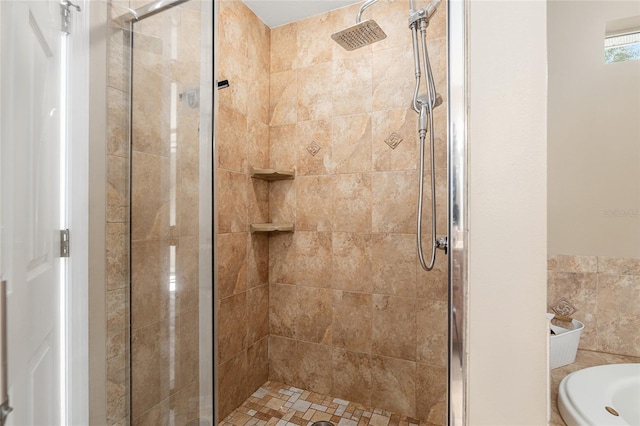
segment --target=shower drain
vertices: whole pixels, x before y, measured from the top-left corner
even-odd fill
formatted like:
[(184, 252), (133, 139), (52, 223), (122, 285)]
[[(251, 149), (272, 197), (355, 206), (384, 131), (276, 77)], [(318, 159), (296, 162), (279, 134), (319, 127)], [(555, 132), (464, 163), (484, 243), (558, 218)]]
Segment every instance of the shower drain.
[(312, 423), (312, 425), (310, 426), (335, 426), (332, 422), (326, 421), (319, 421)]

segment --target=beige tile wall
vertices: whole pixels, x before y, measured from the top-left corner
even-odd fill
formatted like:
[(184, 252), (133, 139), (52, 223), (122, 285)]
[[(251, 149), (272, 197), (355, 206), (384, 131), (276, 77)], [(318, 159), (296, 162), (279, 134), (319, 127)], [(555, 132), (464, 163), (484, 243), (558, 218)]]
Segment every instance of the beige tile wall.
[[(129, 255), (128, 238), (129, 232), (128, 175), (129, 163), (127, 101), (128, 103), (125, 60), (128, 54), (128, 42), (124, 30), (110, 20), (109, 25), (108, 52), (107, 113), (107, 211), (106, 236), (107, 268), (106, 275), (107, 349), (106, 416), (108, 425), (122, 425), (129, 424), (130, 406), (129, 408), (130, 372), (128, 360), (130, 350), (129, 339), (129, 296), (130, 292), (129, 271)], [(114, 1), (110, 10), (111, 19), (118, 17), (124, 11), (120, 7), (129, 1), (120, 2)]]
[(216, 316), (217, 314), (219, 409), (218, 418), (222, 419), (240, 404), (268, 379), (268, 339), (269, 331), (268, 312), (269, 296), (268, 275), (269, 249), (267, 235), (249, 234), (249, 223), (268, 222), (268, 185), (266, 181), (252, 180), (249, 175), (250, 167), (269, 167), (269, 72), (270, 30), (241, 1), (220, 1), (220, 23), (216, 46), (219, 56), (219, 68), (216, 72), (216, 80), (229, 80), (229, 88), (215, 92), (219, 97), (218, 126), (215, 130), (217, 161), (216, 189), (218, 203)]
[(636, 357), (640, 356), (640, 336), (637, 331), (640, 327), (640, 259), (566, 255), (551, 255), (548, 260), (548, 302), (550, 306), (561, 298), (566, 298), (577, 310), (574, 317), (586, 324), (579, 344), (582, 349)]
[[(269, 379), (444, 424), (446, 377), (446, 258), (441, 251), (435, 272), (422, 272), (415, 254), (415, 212), (418, 182), (417, 116), (409, 107), (414, 85), (411, 34), (407, 27), (408, 3), (403, 1), (381, 1), (364, 14), (374, 18), (389, 36), (385, 41), (348, 53), (330, 39), (331, 34), (354, 23), (358, 4), (271, 30), (269, 167), (297, 169), (296, 180), (272, 183), (269, 189), (269, 219), (295, 222), (296, 233), (269, 236), (269, 310), (270, 338)], [(445, 5), (441, 5), (429, 28), (429, 48), (436, 84), (445, 102), (435, 113), (438, 233), (446, 234), (446, 72)], [(395, 132), (403, 141), (393, 150), (385, 142)], [(321, 147), (315, 156), (307, 150), (312, 144)], [(431, 227), (428, 213), (423, 221), (426, 231)]]

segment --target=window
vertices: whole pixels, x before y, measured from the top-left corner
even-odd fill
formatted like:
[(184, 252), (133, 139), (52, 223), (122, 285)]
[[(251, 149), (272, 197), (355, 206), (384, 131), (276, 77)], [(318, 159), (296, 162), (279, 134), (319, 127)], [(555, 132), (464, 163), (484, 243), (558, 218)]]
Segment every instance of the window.
[(608, 36), (605, 37), (605, 63), (628, 61), (640, 59), (640, 31), (630, 33)]

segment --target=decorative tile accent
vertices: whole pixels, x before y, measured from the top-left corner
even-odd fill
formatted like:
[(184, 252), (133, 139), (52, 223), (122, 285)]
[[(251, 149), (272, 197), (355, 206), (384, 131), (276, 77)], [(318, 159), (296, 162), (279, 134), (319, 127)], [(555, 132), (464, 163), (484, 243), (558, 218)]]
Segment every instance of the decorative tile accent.
[(567, 317), (572, 317), (570, 316), (578, 310), (570, 303), (568, 299), (564, 298), (561, 298), (551, 306), (551, 309), (555, 314)]
[[(263, 426), (271, 425), (280, 426), (308, 426), (317, 421), (329, 421), (338, 426), (406, 426), (423, 424), (418, 419), (376, 408), (286, 385), (278, 382), (268, 381), (239, 407), (220, 422), (218, 426), (248, 426), (252, 425)], [(290, 400), (294, 396), (298, 399), (292, 405)]]
[(317, 142), (313, 141), (312, 142), (312, 143), (306, 147), (306, 150), (313, 156), (315, 156), (321, 149), (322, 148)]
[(394, 132), (392, 132), (389, 136), (384, 142), (390, 147), (394, 150), (403, 140), (403, 138), (398, 134)]

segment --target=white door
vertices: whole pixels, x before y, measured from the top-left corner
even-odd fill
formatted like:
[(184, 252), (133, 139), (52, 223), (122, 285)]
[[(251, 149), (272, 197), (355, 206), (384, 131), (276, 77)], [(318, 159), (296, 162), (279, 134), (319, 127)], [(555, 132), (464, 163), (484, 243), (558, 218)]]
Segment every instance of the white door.
[(66, 260), (60, 257), (59, 231), (64, 224), (63, 180), (60, 175), (62, 146), (61, 123), (65, 115), (62, 111), (61, 80), (61, 47), (62, 43), (60, 2), (55, 0), (13, 1), (1, 0), (0, 5), (0, 159), (1, 172), (0, 215), (1, 229), (0, 274), (7, 283), (8, 359), (9, 400), (13, 410), (8, 416), (7, 425), (61, 425), (64, 410), (64, 370), (61, 340), (64, 336), (61, 317)]

